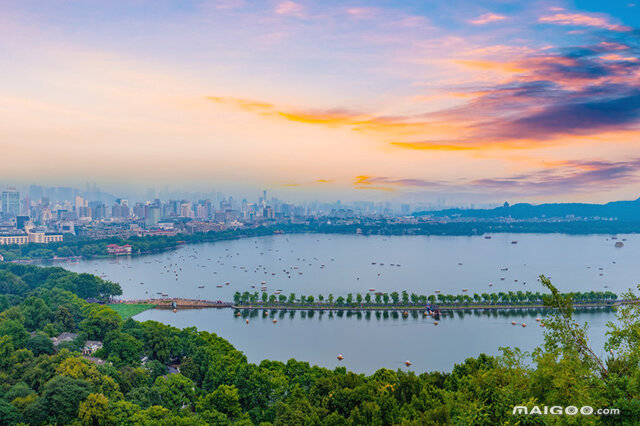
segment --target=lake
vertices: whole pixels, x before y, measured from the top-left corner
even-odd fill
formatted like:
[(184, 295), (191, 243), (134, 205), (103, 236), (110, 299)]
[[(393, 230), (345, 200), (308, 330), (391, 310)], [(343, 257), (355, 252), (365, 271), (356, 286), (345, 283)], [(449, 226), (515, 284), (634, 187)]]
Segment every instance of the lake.
[[(640, 269), (636, 266), (640, 253), (640, 235), (594, 236), (573, 236), (557, 234), (494, 234), (490, 240), (480, 236), (372, 236), (297, 234), (244, 239), (188, 246), (169, 252), (139, 257), (94, 260), (62, 265), (72, 271), (93, 273), (121, 284), (124, 299), (159, 297), (158, 293), (176, 297), (231, 301), (235, 291), (259, 291), (264, 280), (270, 294), (279, 289), (283, 294), (344, 296), (349, 292), (365, 294), (371, 288), (384, 292), (405, 291), (428, 295), (439, 289), (442, 293), (460, 294), (465, 287), (472, 293), (510, 291), (544, 291), (536, 277), (545, 273), (561, 291), (612, 291), (619, 294), (640, 283)], [(529, 351), (542, 342), (542, 330), (535, 322), (536, 313), (512, 314), (447, 316), (435, 327), (431, 320), (420, 317), (403, 319), (360, 315), (296, 314), (292, 319), (287, 312), (275, 325), (270, 318), (252, 317), (249, 324), (229, 310), (180, 310), (176, 313), (154, 310), (138, 315), (139, 320), (152, 319), (180, 327), (193, 326), (216, 333), (228, 340), (255, 362), (265, 359), (286, 360), (292, 357), (327, 367), (342, 365), (359, 372), (371, 372), (381, 367), (396, 368), (409, 358), (417, 371), (450, 370), (453, 364), (483, 352), (496, 355), (498, 346), (517, 346)], [(610, 311), (579, 313), (578, 318), (591, 324), (590, 334), (598, 351), (603, 347), (605, 323), (614, 318)], [(512, 320), (529, 324), (526, 328), (511, 326)], [(335, 358), (340, 352), (346, 357), (341, 363)], [(615, 248), (614, 243), (624, 241), (624, 248)]]

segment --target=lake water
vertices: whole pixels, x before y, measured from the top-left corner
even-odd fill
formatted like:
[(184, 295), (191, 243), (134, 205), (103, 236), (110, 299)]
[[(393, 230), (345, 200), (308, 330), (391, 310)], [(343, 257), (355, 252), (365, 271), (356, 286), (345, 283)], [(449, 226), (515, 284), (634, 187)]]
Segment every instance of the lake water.
[[(370, 288), (384, 292), (405, 291), (428, 295), (439, 289), (442, 293), (460, 294), (465, 287), (472, 293), (510, 291), (545, 291), (537, 281), (537, 275), (546, 274), (561, 291), (612, 291), (619, 294), (640, 283), (640, 235), (596, 236), (572, 236), (557, 234), (494, 234), (490, 240), (482, 237), (424, 236), (399, 237), (299, 234), (264, 237), (186, 246), (175, 251), (140, 257), (95, 260), (62, 265), (73, 271), (94, 273), (121, 284), (125, 299), (157, 297), (159, 292), (178, 297), (231, 301), (235, 291), (259, 291), (264, 280), (270, 294), (279, 289), (283, 294), (344, 296), (349, 292), (366, 294)], [(535, 324), (535, 312), (522, 319), (510, 314), (451, 316), (444, 318), (436, 328), (431, 320), (420, 317), (379, 319), (375, 316), (317, 314), (303, 318), (299, 312), (292, 319), (287, 312), (275, 325), (270, 318), (252, 318), (249, 325), (230, 310), (186, 310), (175, 313), (154, 310), (138, 315), (139, 320), (153, 319), (180, 327), (193, 326), (216, 333), (228, 340), (255, 362), (265, 359), (287, 360), (292, 357), (329, 367), (339, 364), (335, 356), (340, 352), (346, 357), (340, 364), (356, 371), (371, 372), (381, 367), (397, 368), (408, 358), (419, 371), (450, 370), (454, 363), (482, 352), (496, 354), (498, 346), (518, 346), (527, 351), (542, 343), (542, 329)], [(581, 314), (578, 319), (590, 321), (592, 338), (599, 351), (605, 339), (603, 326), (614, 317), (610, 311)], [(512, 320), (529, 324), (527, 328), (510, 326)], [(613, 244), (624, 239), (624, 248), (616, 248)]]

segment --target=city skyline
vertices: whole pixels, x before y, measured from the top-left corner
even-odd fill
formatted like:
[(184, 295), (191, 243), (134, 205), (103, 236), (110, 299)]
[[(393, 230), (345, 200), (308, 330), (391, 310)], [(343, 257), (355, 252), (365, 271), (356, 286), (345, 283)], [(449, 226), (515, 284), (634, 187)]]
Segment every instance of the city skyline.
[(150, 187), (199, 192), (218, 191), (229, 194), (258, 193), (264, 188), (287, 200), (366, 200), (427, 203), (446, 196), (453, 204), (474, 203), (569, 201), (604, 202), (617, 199), (635, 199), (640, 193), (637, 169), (640, 164), (639, 7), (630, 2), (556, 1), (402, 2), (310, 2), (276, 1), (254, 3), (230, 1), (204, 2), (97, 2), (87, 6), (72, 2), (0, 2), (0, 49), (9, 60), (0, 72), (1, 150), (4, 162), (0, 172), (2, 188), (44, 181), (57, 185), (81, 186), (89, 180), (114, 193), (131, 192), (142, 194)]

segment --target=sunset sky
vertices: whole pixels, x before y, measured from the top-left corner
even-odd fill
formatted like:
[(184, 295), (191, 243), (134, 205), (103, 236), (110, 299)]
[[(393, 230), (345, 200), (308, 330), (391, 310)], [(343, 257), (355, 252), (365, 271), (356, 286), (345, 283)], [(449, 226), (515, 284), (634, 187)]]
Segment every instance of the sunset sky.
[(640, 198), (640, 1), (521, 1), (509, 0), (341, 1), (143, 1), (60, 1), (0, 0), (0, 185), (32, 183), (50, 185), (92, 182), (111, 190), (156, 187), (242, 192), (266, 188), (283, 199), (374, 199), (429, 201), (442, 197), (473, 202), (528, 201), (602, 201)]

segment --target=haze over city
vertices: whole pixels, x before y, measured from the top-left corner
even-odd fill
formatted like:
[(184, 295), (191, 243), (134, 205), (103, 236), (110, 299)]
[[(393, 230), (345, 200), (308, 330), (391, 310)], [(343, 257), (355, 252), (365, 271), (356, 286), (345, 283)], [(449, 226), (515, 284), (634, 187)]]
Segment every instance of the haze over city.
[(458, 203), (500, 203), (504, 201), (603, 201), (638, 198), (638, 167), (640, 163), (639, 8), (633, 2), (555, 1), (306, 2), (226, 0), (222, 1), (150, 2), (0, 2), (0, 50), (4, 58), (0, 76), (0, 149), (2, 156), (0, 179), (6, 187), (36, 184), (82, 187), (89, 181), (114, 194), (146, 193), (148, 187), (192, 192), (215, 191), (256, 198), (264, 188), (286, 200), (391, 200), (399, 202), (434, 202), (445, 195)]

